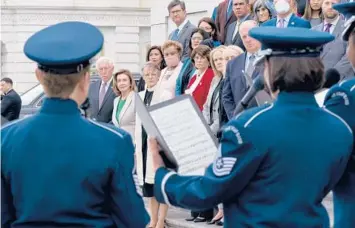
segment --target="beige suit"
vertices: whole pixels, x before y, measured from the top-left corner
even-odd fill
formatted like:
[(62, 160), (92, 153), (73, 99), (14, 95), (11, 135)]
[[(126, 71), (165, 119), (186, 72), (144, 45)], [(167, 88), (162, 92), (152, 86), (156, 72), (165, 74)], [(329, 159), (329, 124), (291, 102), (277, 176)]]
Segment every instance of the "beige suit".
[[(203, 107), (203, 115), (206, 121), (214, 135), (217, 135), (217, 133), (220, 127), (219, 120), (219, 97), (220, 95), (218, 91), (213, 101), (212, 100), (212, 95), (221, 79), (221, 77), (215, 76), (212, 81), (211, 84), (207, 98), (206, 102)], [(212, 120), (211, 122), (210, 112), (211, 104), (212, 106)]]
[(155, 90), (152, 102), (157, 103), (174, 98), (175, 97), (176, 83), (178, 77), (182, 68), (183, 64), (181, 61), (168, 78), (167, 73), (167, 68), (164, 68), (161, 73), (161, 75), (157, 84), (155, 87)]
[(116, 97), (114, 100), (114, 106), (112, 116), (112, 121), (115, 126), (127, 131), (131, 136), (134, 144), (135, 140), (135, 131), (136, 119), (135, 100), (134, 91), (131, 91), (129, 95), (127, 96), (126, 101), (119, 115), (118, 120), (116, 114), (118, 106), (119, 100), (120, 102), (121, 97)]

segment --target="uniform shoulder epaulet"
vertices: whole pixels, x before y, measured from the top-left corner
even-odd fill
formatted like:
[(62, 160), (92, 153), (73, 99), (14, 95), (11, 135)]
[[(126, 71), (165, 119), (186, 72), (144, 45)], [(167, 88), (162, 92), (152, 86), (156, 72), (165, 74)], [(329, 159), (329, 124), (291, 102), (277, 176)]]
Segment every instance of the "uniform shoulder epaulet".
[(20, 119), (15, 120), (10, 122), (4, 123), (1, 127), (1, 131), (15, 127), (19, 125), (19, 124), (23, 124), (29, 120), (31, 116), (26, 116), (28, 117), (24, 117)]
[(244, 128), (248, 127), (249, 124), (262, 114), (266, 112), (272, 108), (273, 106), (273, 104), (266, 104), (264, 105), (246, 110), (241, 113), (234, 118), (233, 121), (237, 121), (239, 124), (244, 126)]
[(99, 122), (89, 119), (88, 120), (89, 122), (95, 126), (102, 129), (108, 131), (106, 132), (111, 132), (111, 133), (116, 135), (120, 137), (121, 138), (123, 138), (128, 135), (128, 133), (121, 129), (114, 126), (115, 125)]
[(346, 106), (347, 106), (355, 102), (355, 79), (353, 79), (349, 80), (343, 81), (337, 84), (330, 88), (325, 97), (324, 104), (327, 105), (327, 103), (331, 102), (333, 98), (341, 98)]

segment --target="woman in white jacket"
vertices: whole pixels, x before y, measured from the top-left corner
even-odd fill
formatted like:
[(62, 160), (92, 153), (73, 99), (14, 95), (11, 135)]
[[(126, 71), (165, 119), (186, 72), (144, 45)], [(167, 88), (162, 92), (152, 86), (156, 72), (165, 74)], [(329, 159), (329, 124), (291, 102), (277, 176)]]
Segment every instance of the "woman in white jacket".
[[(143, 189), (143, 197), (149, 198), (149, 207), (150, 215), (151, 219), (149, 227), (156, 228), (163, 228), (165, 225), (165, 220), (168, 208), (168, 206), (164, 204), (159, 204), (155, 198), (153, 190), (154, 188), (154, 181), (155, 173), (153, 170), (151, 154), (148, 149), (148, 137), (142, 125), (141, 121), (137, 114), (136, 119), (135, 133), (136, 145), (136, 151), (135, 155), (136, 157), (137, 173), (139, 182)], [(145, 82), (146, 88), (144, 91), (139, 92), (140, 97), (146, 106), (149, 106), (160, 102), (159, 96), (162, 95), (157, 91), (159, 78), (161, 73), (159, 66), (149, 61), (143, 68), (143, 78)]]

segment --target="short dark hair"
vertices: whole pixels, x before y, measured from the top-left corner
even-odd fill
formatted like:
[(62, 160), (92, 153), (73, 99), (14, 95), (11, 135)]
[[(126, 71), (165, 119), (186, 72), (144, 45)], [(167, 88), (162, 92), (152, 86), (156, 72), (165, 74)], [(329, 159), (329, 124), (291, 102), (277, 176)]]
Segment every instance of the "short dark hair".
[(194, 34), (196, 33), (200, 33), (202, 35), (203, 39), (201, 42), (209, 38), (209, 37), (208, 33), (204, 31), (205, 30), (198, 28), (196, 28), (192, 30), (189, 42), (189, 51), (191, 52), (189, 52), (191, 56), (192, 50), (193, 52), (192, 45), (192, 40), (191, 40)]
[(353, 30), (350, 34), (350, 38), (351, 38), (354, 45), (355, 45), (355, 26)]
[(269, 76), (270, 88), (272, 92), (280, 91), (293, 92), (299, 91), (302, 92), (313, 92), (319, 89), (323, 86), (325, 80), (324, 73), (324, 66), (321, 59), (318, 57), (282, 57), (276, 56), (278, 57), (271, 57), (267, 58), (269, 62)]
[(214, 29), (214, 35), (213, 33), (212, 38), (214, 41), (218, 40), (219, 34), (218, 35), (218, 30), (215, 22), (209, 17), (203, 17), (198, 23), (198, 28), (202, 22), (204, 22), (210, 25), (212, 29), (213, 31)]
[(3, 81), (6, 83), (13, 85), (13, 83), (12, 79), (11, 79), (7, 77), (3, 78), (0, 80)]
[(186, 6), (184, 1), (176, 0), (172, 0), (169, 4), (167, 8), (170, 14), (170, 10), (174, 7), (180, 5), (182, 10), (186, 11), (184, 10), (186, 10)]
[(161, 55), (162, 59), (162, 61), (160, 67), (161, 70), (165, 68), (166, 66), (165, 59), (164, 61), (164, 56), (162, 51), (161, 46), (154, 45), (150, 47), (147, 52), (146, 58), (146, 62), (147, 62), (151, 61), (149, 60), (150, 54), (153, 50), (158, 50)]
[(195, 48), (192, 52), (191, 56), (191, 60), (195, 65), (195, 63), (194, 59), (196, 55), (200, 55), (200, 56), (208, 58), (207, 59), (209, 63), (210, 61), (210, 56), (211, 48), (207, 47), (209, 46), (203, 45), (199, 45), (199, 46)]

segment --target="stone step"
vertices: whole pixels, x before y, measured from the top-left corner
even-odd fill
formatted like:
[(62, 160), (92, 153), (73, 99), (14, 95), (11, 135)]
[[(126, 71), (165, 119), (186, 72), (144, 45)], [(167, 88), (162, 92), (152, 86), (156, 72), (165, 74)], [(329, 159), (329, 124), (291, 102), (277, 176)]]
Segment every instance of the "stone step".
[[(205, 227), (216, 228), (220, 227), (222, 226), (213, 225), (209, 225), (205, 223), (199, 223), (189, 222), (184, 219), (191, 217), (190, 216), (190, 211), (183, 209), (175, 207), (170, 207), (168, 213), (166, 220), (167, 226), (169, 228), (207, 228)], [(324, 199), (323, 204), (327, 210), (329, 215), (331, 226), (332, 228), (333, 226), (333, 207), (332, 194), (330, 194)], [(144, 200), (146, 204), (147, 206), (147, 201), (145, 200)]]
[(184, 219), (191, 217), (190, 216), (190, 211), (179, 209), (173, 208), (169, 208), (167, 219), (166, 218), (167, 227), (172, 228), (207, 228), (205, 227), (214, 228), (221, 227), (223, 226), (211, 225), (210, 225), (206, 223), (199, 223), (189, 222)]

